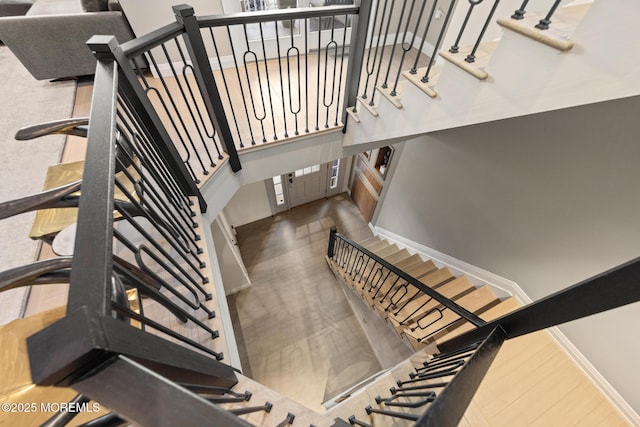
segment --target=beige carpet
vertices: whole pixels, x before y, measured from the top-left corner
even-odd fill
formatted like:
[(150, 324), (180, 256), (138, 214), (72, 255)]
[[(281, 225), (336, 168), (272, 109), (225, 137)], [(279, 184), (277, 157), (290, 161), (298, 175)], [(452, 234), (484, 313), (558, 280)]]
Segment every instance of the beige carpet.
[[(5, 201), (40, 191), (46, 173), (47, 165), (58, 163), (64, 142), (64, 136), (50, 136), (31, 141), (17, 141), (13, 138), (17, 130), (24, 126), (62, 118), (70, 117), (73, 105), (75, 90), (75, 81), (58, 82), (38, 81), (33, 78), (6, 46), (0, 46), (0, 201)], [(33, 214), (25, 214), (0, 221), (0, 271), (32, 262), (37, 256), (38, 244), (27, 237), (33, 218)], [(0, 294), (0, 324), (4, 324), (20, 316), (27, 294), (27, 289), (16, 289)]]

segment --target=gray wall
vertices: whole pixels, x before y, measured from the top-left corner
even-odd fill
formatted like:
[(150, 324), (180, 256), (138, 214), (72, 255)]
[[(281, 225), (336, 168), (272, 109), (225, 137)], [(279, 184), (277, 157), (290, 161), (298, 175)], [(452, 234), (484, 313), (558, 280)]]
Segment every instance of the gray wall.
[[(514, 281), (534, 300), (640, 255), (640, 96), (438, 132), (407, 143), (375, 225)], [(636, 303), (617, 310), (570, 323), (560, 328), (566, 335), (636, 411), (640, 413), (640, 366), (637, 355), (640, 351), (640, 305)]]

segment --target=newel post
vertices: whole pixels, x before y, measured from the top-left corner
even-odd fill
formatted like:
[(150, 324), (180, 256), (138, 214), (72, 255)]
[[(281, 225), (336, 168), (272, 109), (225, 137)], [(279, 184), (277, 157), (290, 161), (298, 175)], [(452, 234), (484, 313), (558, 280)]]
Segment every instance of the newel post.
[(335, 245), (337, 230), (335, 226), (332, 226), (330, 230), (329, 240), (328, 247), (327, 256), (332, 259), (335, 253)]
[(199, 90), (213, 125), (220, 139), (224, 150), (229, 156), (229, 162), (233, 171), (236, 172), (242, 169), (233, 138), (216, 83), (213, 75), (211, 66), (193, 7), (185, 4), (172, 6), (177, 22), (184, 26), (185, 32), (183, 36), (192, 64), (194, 75), (197, 81)]

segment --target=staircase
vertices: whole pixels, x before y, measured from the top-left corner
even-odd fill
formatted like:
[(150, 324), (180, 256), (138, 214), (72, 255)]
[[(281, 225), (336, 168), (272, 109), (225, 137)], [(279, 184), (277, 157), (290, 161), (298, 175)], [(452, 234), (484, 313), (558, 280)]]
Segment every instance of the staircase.
[[(368, 305), (403, 339), (407, 340), (416, 351), (423, 350), (433, 344), (437, 345), (472, 328), (473, 324), (465, 321), (457, 314), (445, 308), (439, 301), (415, 288), (397, 275), (375, 262), (365, 262), (363, 257), (353, 255), (346, 262), (339, 258), (327, 258), (327, 262), (335, 275)], [(423, 260), (417, 254), (412, 255), (405, 249), (401, 249), (395, 244), (378, 237), (374, 237), (359, 243), (362, 247), (393, 265), (426, 286), (452, 301), (485, 321), (493, 320), (519, 307), (517, 302), (512, 296), (501, 301), (487, 285), (475, 287), (466, 275), (455, 276), (447, 266), (438, 268), (432, 260)]]
[[(427, 82), (422, 79), (426, 66), (410, 73), (408, 65), (399, 70), (401, 87), (396, 96), (375, 96), (374, 106), (367, 102), (367, 108), (361, 108), (365, 101), (360, 95), (357, 105), (357, 122), (348, 125), (345, 146), (367, 144), (367, 149), (380, 140), (386, 145), (440, 130), (537, 113), (640, 94), (640, 86), (635, 78), (640, 70), (640, 63), (636, 59), (622, 58), (610, 51), (613, 45), (620, 52), (634, 50), (633, 41), (638, 39), (637, 28), (628, 15), (637, 7), (631, 2), (624, 1), (614, 5), (600, 1), (588, 2), (563, 2), (556, 11), (548, 31), (535, 28), (536, 23), (545, 17), (547, 4), (530, 4), (523, 20), (513, 19), (515, 5), (509, 2), (501, 2), (488, 24), (487, 31), (480, 43), (472, 63), (465, 60), (472, 48), (483, 22), (474, 22), (472, 18), (482, 12), (475, 10), (455, 54), (450, 51), (468, 8), (468, 2), (459, 2), (450, 21), (449, 28), (440, 46), (434, 46), (434, 62)], [(482, 2), (485, 18), (492, 2)], [(424, 48), (424, 53), (431, 57), (432, 53)], [(371, 100), (371, 92), (365, 98)]]
[[(396, 334), (417, 352), (414, 356), (341, 398), (341, 402), (324, 414), (317, 414), (241, 375), (227, 378), (236, 385), (209, 399), (240, 418), (232, 424), (291, 425), (341, 426), (346, 425), (404, 425), (421, 420), (430, 404), (438, 400), (445, 385), (457, 386), (455, 374), (463, 373), (482, 342), (499, 347), (505, 337), (482, 341), (510, 329), (513, 337), (549, 326), (536, 324), (521, 332), (519, 318), (508, 316), (520, 307), (514, 298), (499, 299), (488, 285), (475, 286), (467, 276), (454, 274), (450, 269), (412, 254), (390, 242), (374, 237), (357, 244), (339, 245), (328, 257), (329, 266), (350, 291), (358, 295)], [(505, 33), (497, 40), (459, 47), (453, 52), (441, 54), (448, 62), (434, 65), (428, 82), (419, 81), (407, 70), (397, 91), (373, 85), (379, 101), (372, 105), (361, 95), (356, 101), (362, 108), (350, 111), (355, 123), (350, 122), (345, 137), (321, 153), (328, 160), (443, 129), (573, 106), (640, 93), (640, 85), (635, 78), (640, 70), (632, 55), (603, 56), (600, 62), (574, 52), (602, 52), (602, 42), (592, 34), (619, 32), (626, 48), (632, 49), (637, 27), (625, 13), (625, 6), (634, 11), (632, 1), (621, 1), (614, 7), (602, 1), (589, 5), (569, 6), (558, 11), (561, 35), (544, 38), (528, 26), (501, 19)], [(205, 142), (221, 139), (217, 153), (218, 166), (228, 161), (233, 167), (219, 168), (197, 188), (195, 180), (209, 174), (207, 161), (201, 161), (202, 174), (190, 167), (188, 155), (179, 156), (161, 122), (141, 88), (136, 87), (139, 77), (128, 68), (121, 76), (126, 84), (121, 94), (139, 121), (159, 127), (147, 139), (164, 144), (186, 194), (201, 202), (202, 211), (217, 194), (200, 192), (204, 185), (215, 186), (224, 195), (212, 203), (203, 223), (216, 215), (235, 191), (222, 183), (240, 169), (241, 163), (229, 139), (230, 131), (215, 137), (206, 132)], [(247, 150), (241, 162), (246, 168), (232, 184), (247, 183), (293, 169), (288, 161), (255, 173), (269, 155)], [(122, 68), (130, 59), (126, 55), (142, 56), (151, 38), (115, 50), (108, 39), (95, 44), (103, 57), (117, 60)], [(509, 320), (469, 345), (446, 351), (456, 341), (502, 317)], [(473, 402), (462, 423), (481, 425), (475, 417), (480, 412), (490, 426), (488, 412), (499, 419), (497, 406), (510, 399), (502, 388), (502, 401), (488, 403), (491, 410), (475, 412)], [(512, 361), (520, 357), (518, 368), (535, 366), (532, 360), (554, 347), (541, 338), (544, 351), (535, 351), (531, 357), (509, 354)], [(173, 37), (183, 29), (192, 38), (199, 32), (198, 23), (183, 7), (185, 27), (171, 33)], [(311, 138), (292, 142), (309, 154), (319, 154)], [(300, 157), (299, 162), (310, 162), (309, 158), (276, 145), (273, 153)], [(483, 376), (479, 376), (466, 401), (457, 401), (455, 410), (464, 411)], [(598, 312), (589, 308), (569, 318), (554, 319), (555, 324)], [(586, 385), (581, 377), (571, 375), (571, 389)], [(552, 395), (562, 400), (569, 391), (560, 386)], [(563, 370), (571, 370), (561, 357), (552, 356)], [(212, 119), (221, 105), (205, 106)], [(201, 401), (182, 389), (180, 394), (191, 402)], [(201, 410), (205, 414), (221, 412), (210, 404)], [(545, 386), (552, 390), (555, 378), (547, 376)], [(106, 128), (103, 139), (116, 145)], [(502, 418), (515, 423), (519, 413)], [(203, 95), (213, 86), (209, 75)], [(517, 375), (501, 365), (503, 375)], [(212, 149), (209, 158), (213, 168), (216, 155)], [(594, 91), (584, 90), (586, 82), (594, 86)], [(85, 379), (73, 385), (83, 390)], [(474, 56), (474, 61), (459, 60), (464, 56)], [(620, 305), (638, 297), (631, 294)], [(511, 401), (502, 406), (515, 407), (517, 402)], [(526, 18), (540, 20), (533, 13)], [(576, 44), (566, 40), (569, 33)], [(105, 309), (104, 318), (112, 321)], [(113, 353), (125, 353), (116, 347)], [(210, 96), (218, 103), (220, 96)], [(541, 394), (546, 391), (531, 387)]]

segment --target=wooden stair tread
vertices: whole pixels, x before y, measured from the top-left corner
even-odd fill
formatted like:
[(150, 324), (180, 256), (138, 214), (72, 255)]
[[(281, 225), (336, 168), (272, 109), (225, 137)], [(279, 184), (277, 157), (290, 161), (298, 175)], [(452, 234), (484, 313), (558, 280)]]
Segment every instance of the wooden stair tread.
[(366, 248), (368, 248), (377, 243), (383, 241), (378, 236), (374, 236), (359, 242), (358, 243), (358, 244)]
[(460, 47), (458, 53), (452, 53), (447, 50), (439, 52), (440, 56), (480, 80), (487, 80), (488, 74), (485, 69), (493, 52), (497, 48), (498, 41), (489, 41), (480, 44), (476, 52), (474, 63), (470, 63), (464, 60), (472, 50), (473, 46)]
[(502, 18), (498, 19), (498, 24), (508, 29), (540, 42), (561, 51), (568, 51), (573, 47), (574, 43), (569, 39), (571, 35), (590, 8), (592, 4), (581, 4), (558, 8), (552, 17), (550, 27), (546, 30), (542, 30), (535, 27), (541, 19), (545, 18), (546, 12), (529, 12), (528, 10), (523, 19), (519, 20), (508, 18)]
[(409, 258), (405, 260), (403, 260), (395, 264), (396, 267), (404, 271), (405, 271), (418, 265), (423, 263), (424, 262), (420, 256), (416, 254), (414, 254)]
[[(454, 279), (454, 276), (447, 266), (442, 268), (435, 270), (420, 278), (418, 278), (419, 282), (434, 289), (436, 289), (445, 283)], [(396, 309), (401, 306), (419, 290), (411, 285), (408, 285), (406, 293), (401, 292), (394, 296), (390, 296), (390, 302), (394, 303)]]
[[(488, 322), (494, 320), (515, 310), (521, 307), (520, 303), (513, 297), (509, 297), (501, 302), (485, 311), (479, 315), (480, 318)], [(453, 331), (437, 341), (442, 343), (463, 333), (475, 328), (475, 326), (467, 322), (465, 323)]]
[[(488, 309), (497, 303), (497, 298), (489, 286), (484, 285), (465, 295), (456, 301), (456, 303), (474, 314), (479, 314)], [(457, 314), (448, 309), (442, 311), (442, 318), (436, 321), (423, 329), (418, 329), (412, 330), (409, 328), (404, 328), (404, 334), (417, 340), (421, 340), (444, 327), (448, 329), (440, 331), (431, 340), (435, 340), (459, 326), (464, 323), (448, 325), (460, 318)], [(428, 323), (429, 319), (427, 318), (424, 323)]]
[(429, 97), (434, 98), (437, 96), (437, 92), (435, 91), (434, 87), (441, 73), (443, 66), (442, 64), (432, 66), (430, 71), (429, 80), (428, 82), (423, 82), (422, 79), (426, 73), (427, 67), (418, 68), (415, 73), (412, 74), (410, 71), (406, 71), (402, 72), (403, 77), (404, 77), (410, 82), (428, 95)]
[[(423, 295), (411, 301), (398, 311), (389, 315), (388, 318), (395, 326), (400, 326), (401, 323), (407, 324), (412, 323), (411, 319), (417, 318), (440, 304), (437, 300), (428, 301), (432, 298), (424, 293)], [(473, 290), (474, 286), (466, 276), (462, 276), (438, 287), (437, 291), (444, 296), (454, 301), (458, 298)], [(416, 313), (412, 315), (416, 309), (421, 309)]]
[(393, 244), (392, 244), (383, 249), (380, 250), (375, 254), (384, 259), (387, 257), (392, 255), (401, 250), (397, 245)]
[[(433, 261), (427, 260), (404, 271), (409, 275), (418, 279), (436, 270), (437, 268)], [(400, 286), (405, 282), (402, 280), (395, 281), (399, 277), (392, 273), (381, 285), (380, 283), (381, 288), (375, 299), (380, 300), (389, 290), (393, 286)], [(370, 305), (374, 306), (373, 295), (375, 290), (368, 294), (367, 296)]]
[(410, 253), (405, 249), (402, 249), (390, 255), (384, 256), (383, 259), (388, 262), (394, 265), (395, 265), (395, 263), (403, 260), (409, 257)]
[(377, 251), (379, 251), (387, 247), (391, 246), (391, 243), (385, 240), (380, 240), (380, 241), (374, 244), (367, 248), (369, 251), (377, 254)]

